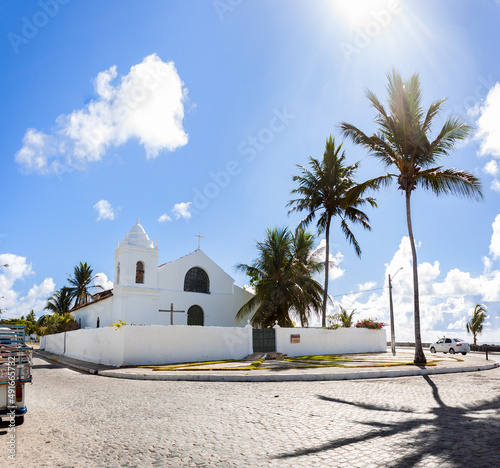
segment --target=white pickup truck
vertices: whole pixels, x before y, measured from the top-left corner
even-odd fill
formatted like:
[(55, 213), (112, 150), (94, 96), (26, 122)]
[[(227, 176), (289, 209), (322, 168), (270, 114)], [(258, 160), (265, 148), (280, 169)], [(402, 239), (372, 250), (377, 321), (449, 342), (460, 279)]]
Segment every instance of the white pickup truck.
[(25, 402), (25, 384), (32, 381), (32, 355), (33, 349), (25, 345), (25, 331), (24, 326), (14, 325), (7, 326), (3, 325), (0, 328), (0, 419), (7, 418), (16, 424), (22, 424), (27, 408)]

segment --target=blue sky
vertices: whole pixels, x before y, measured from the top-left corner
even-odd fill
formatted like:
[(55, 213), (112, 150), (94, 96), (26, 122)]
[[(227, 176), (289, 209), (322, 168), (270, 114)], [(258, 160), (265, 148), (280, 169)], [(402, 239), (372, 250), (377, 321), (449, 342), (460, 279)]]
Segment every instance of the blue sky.
[[(365, 93), (368, 88), (385, 100), (386, 73), (394, 66), (406, 77), (419, 72), (425, 105), (447, 96), (441, 124), (449, 113), (458, 114), (476, 129), (475, 135), (442, 164), (472, 171), (483, 180), (484, 200), (480, 202), (415, 193), (413, 197), (414, 232), (417, 241), (421, 284), (422, 332), (425, 341), (447, 333), (466, 337), (465, 325), (477, 301), (487, 306), (489, 319), (481, 341), (499, 341), (500, 315), (500, 167), (500, 64), (498, 57), (500, 7), (499, 2), (363, 0), (349, 2), (281, 0), (163, 2), (44, 0), (0, 3), (1, 100), (2, 186), (0, 229), (0, 263), (11, 265), (0, 270), (0, 306), (5, 317), (19, 316), (34, 308), (39, 316), (51, 292), (65, 284), (67, 275), (79, 261), (89, 262), (104, 284), (113, 280), (113, 250), (138, 217), (152, 240), (158, 237), (161, 264), (197, 249), (197, 232), (204, 236), (201, 248), (242, 285), (248, 281), (233, 268), (256, 257), (255, 244), (270, 226), (297, 226), (301, 215), (288, 216), (286, 208), (298, 164), (306, 164), (308, 156), (320, 158), (330, 133), (341, 143), (337, 123), (349, 121), (367, 132), (376, 130)], [(397, 339), (412, 339), (411, 274), (403, 196), (393, 187), (377, 194), (378, 209), (367, 209), (373, 229), (370, 233), (354, 229), (364, 254), (359, 260), (334, 224), (331, 237), (332, 255), (339, 265), (331, 273), (330, 291), (336, 301), (361, 316), (388, 321), (387, 276), (404, 267), (393, 280)], [(383, 169), (361, 150), (346, 141), (344, 145), (349, 162), (361, 161), (359, 180), (382, 174)]]

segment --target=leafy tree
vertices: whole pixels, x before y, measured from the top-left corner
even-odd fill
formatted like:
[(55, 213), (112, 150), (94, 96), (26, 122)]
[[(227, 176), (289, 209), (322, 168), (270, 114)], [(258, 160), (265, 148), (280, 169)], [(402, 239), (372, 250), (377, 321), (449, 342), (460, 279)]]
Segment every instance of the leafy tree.
[(6, 319), (0, 320), (0, 326), (3, 325), (21, 325), (25, 326), (25, 332), (26, 336), (28, 336), (34, 332), (35, 332), (36, 328), (35, 323), (28, 320), (26, 320), (22, 318), (13, 318), (11, 319)]
[(343, 135), (366, 149), (384, 165), (388, 171), (394, 171), (361, 184), (360, 191), (370, 187), (376, 189), (389, 184), (395, 179), (406, 200), (406, 216), (412, 255), (413, 271), (415, 346), (414, 363), (421, 364), (426, 362), (421, 343), (420, 322), (419, 291), (416, 250), (412, 225), (410, 200), (412, 193), (417, 187), (432, 191), (437, 195), (451, 194), (474, 198), (482, 198), (481, 182), (477, 177), (466, 171), (454, 169), (444, 169), (439, 160), (455, 149), (458, 143), (469, 136), (472, 129), (458, 118), (448, 117), (434, 140), (430, 139), (430, 132), (435, 121), (440, 112), (444, 99), (432, 103), (426, 112), (422, 107), (419, 74), (414, 74), (409, 79), (404, 81), (399, 73), (394, 70), (388, 74), (388, 110), (383, 106), (374, 93), (367, 91), (367, 97), (377, 113), (375, 121), (379, 128), (377, 133), (369, 136), (353, 125), (344, 122), (340, 124)]
[(341, 327), (348, 328), (352, 327), (353, 325), (353, 318), (355, 310), (355, 309), (348, 313), (346, 309), (339, 305), (340, 309), (340, 313), (335, 314), (335, 316), (337, 320), (341, 325)]
[(467, 322), (466, 327), (467, 333), (473, 334), (474, 344), (475, 346), (477, 343), (477, 335), (481, 334), (483, 330), (483, 326), (486, 319), (486, 311), (485, 307), (477, 303), (474, 309), (473, 316), (469, 322)]
[(335, 140), (330, 136), (326, 143), (326, 147), (322, 161), (309, 157), (310, 170), (298, 164), (302, 174), (294, 176), (293, 180), (299, 184), (298, 188), (292, 190), (291, 194), (299, 197), (290, 201), (287, 206), (291, 206), (290, 211), (307, 212), (307, 216), (301, 221), (300, 226), (308, 226), (318, 215), (317, 226), (319, 233), (325, 232), (326, 243), (324, 272), (325, 276), (322, 309), (322, 326), (326, 327), (326, 313), (328, 298), (329, 261), (330, 253), (330, 227), (332, 218), (339, 218), (341, 230), (347, 239), (354, 247), (359, 257), (361, 253), (361, 249), (351, 229), (350, 223), (360, 224), (366, 229), (371, 229), (367, 215), (358, 208), (368, 203), (372, 206), (377, 206), (374, 198), (363, 198), (360, 190), (354, 194), (352, 189), (358, 187), (353, 178), (360, 164), (346, 165), (345, 151), (341, 152), (342, 144), (335, 146)]
[(72, 299), (71, 288), (67, 287), (64, 287), (59, 290), (55, 291), (53, 295), (49, 298), (44, 310), (48, 310), (54, 313), (59, 314), (63, 314), (71, 310), (71, 305)]
[(92, 300), (92, 295), (89, 290), (94, 287), (97, 287), (103, 289), (101, 285), (91, 285), (96, 278), (93, 274), (93, 270), (89, 264), (80, 262), (79, 265), (75, 266), (73, 276), (69, 276), (68, 280), (70, 284), (69, 291), (70, 297), (75, 300), (74, 307), (77, 307), (86, 304)]
[(27, 321), (34, 323), (36, 322), (36, 318), (34, 310), (32, 309), (28, 314), (26, 318), (26, 322)]
[(68, 313), (61, 314), (55, 313), (51, 315), (45, 315), (39, 318), (36, 325), (36, 331), (39, 336), (47, 335), (69, 331), (78, 329), (79, 327), (77, 323), (74, 319), (71, 313), (67, 312)]
[(291, 327), (293, 323), (290, 316), (290, 312), (295, 312), (299, 317), (303, 326), (307, 324), (312, 314), (317, 313), (321, 310), (323, 288), (312, 276), (321, 272), (323, 268), (323, 263), (316, 260), (313, 250), (314, 237), (300, 228), (293, 234), (286, 228), (268, 229), (264, 241), (256, 243), (259, 255), (252, 265), (244, 264), (237, 265), (238, 270), (246, 273), (251, 279), (255, 289), (255, 296), (246, 303), (239, 311), (236, 316), (237, 320), (241, 320), (250, 312), (254, 312), (251, 321), (254, 326), (269, 327), (274, 325), (276, 320), (280, 326)]

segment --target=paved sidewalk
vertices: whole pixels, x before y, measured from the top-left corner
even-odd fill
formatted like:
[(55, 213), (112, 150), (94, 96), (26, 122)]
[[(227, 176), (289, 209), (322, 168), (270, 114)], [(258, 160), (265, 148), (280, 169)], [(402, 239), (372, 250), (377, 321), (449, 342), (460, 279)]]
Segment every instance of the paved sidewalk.
[[(425, 353), (429, 364), (432, 360), (433, 365), (422, 366), (408, 365), (413, 359), (413, 350), (409, 348), (398, 348), (395, 356), (391, 355), (390, 350), (386, 353), (362, 355), (366, 358), (364, 362), (349, 365), (345, 367), (333, 367), (291, 368), (298, 363), (289, 363), (282, 361), (265, 361), (265, 365), (252, 370), (223, 370), (228, 364), (211, 365), (210, 369), (200, 370), (189, 369), (177, 370), (156, 370), (146, 367), (136, 367), (118, 368), (91, 363), (53, 354), (43, 351), (34, 351), (38, 356), (87, 373), (116, 378), (142, 380), (199, 381), (268, 382), (291, 381), (320, 381), (382, 378), (408, 376), (469, 372), (492, 369), (499, 366), (500, 355), (490, 355), (487, 361), (484, 353), (470, 353), (465, 356), (459, 355), (431, 354)], [(247, 366), (248, 362), (232, 363), (230, 367)]]

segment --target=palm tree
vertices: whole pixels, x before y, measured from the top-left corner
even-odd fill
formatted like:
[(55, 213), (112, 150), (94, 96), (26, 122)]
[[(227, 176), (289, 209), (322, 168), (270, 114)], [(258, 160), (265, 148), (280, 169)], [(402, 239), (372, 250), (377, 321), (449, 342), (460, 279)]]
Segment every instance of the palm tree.
[(44, 310), (49, 310), (54, 313), (62, 315), (67, 312), (71, 309), (71, 304), (72, 300), (70, 288), (64, 287), (59, 290), (56, 290), (53, 295), (49, 298)]
[(429, 134), (436, 118), (440, 112), (444, 99), (432, 103), (426, 113), (422, 107), (419, 74), (415, 74), (404, 82), (399, 72), (393, 70), (388, 76), (388, 112), (373, 93), (367, 90), (367, 97), (377, 113), (375, 121), (379, 128), (379, 133), (369, 136), (351, 124), (343, 122), (340, 127), (344, 136), (350, 138), (355, 143), (365, 148), (389, 170), (395, 171), (361, 184), (363, 189), (370, 187), (377, 189), (384, 185), (389, 185), (393, 178), (397, 180), (398, 188), (404, 193), (406, 200), (406, 217), (412, 254), (413, 272), (415, 344), (415, 364), (422, 364), (426, 362), (421, 343), (418, 274), (416, 251), (412, 226), (410, 200), (412, 192), (418, 187), (434, 192), (436, 195), (453, 194), (477, 199), (482, 198), (481, 182), (477, 177), (466, 171), (454, 169), (444, 169), (439, 163), (440, 158), (446, 156), (463, 140), (470, 134), (471, 128), (458, 118), (448, 117), (434, 140), (429, 140)]
[(238, 270), (246, 273), (250, 278), (256, 294), (238, 311), (236, 319), (241, 321), (248, 313), (253, 312), (251, 321), (254, 326), (268, 327), (274, 325), (277, 319), (279, 326), (292, 327), (291, 312), (295, 312), (299, 317), (303, 326), (307, 324), (311, 314), (321, 311), (322, 297), (323, 291), (321, 286), (312, 276), (319, 273), (323, 270), (323, 263), (316, 260), (313, 251), (314, 236), (299, 228), (293, 235), (287, 228), (267, 229), (266, 237), (263, 241), (256, 244), (260, 256), (251, 265), (243, 264), (236, 265)]
[(341, 152), (342, 144), (336, 147), (335, 140), (330, 136), (326, 143), (326, 147), (322, 161), (309, 157), (310, 170), (300, 165), (296, 166), (301, 169), (301, 175), (294, 176), (293, 180), (299, 183), (299, 187), (290, 193), (300, 197), (291, 201), (286, 205), (292, 207), (289, 212), (298, 211), (307, 211), (307, 216), (301, 221), (300, 226), (308, 226), (318, 215), (317, 226), (319, 233), (325, 232), (326, 242), (324, 271), (325, 275), (322, 311), (322, 326), (326, 327), (326, 313), (328, 298), (328, 289), (330, 246), (329, 248), (331, 219), (337, 216), (340, 220), (340, 227), (348, 241), (353, 245), (358, 256), (361, 256), (361, 249), (352, 232), (349, 222), (361, 224), (364, 228), (370, 230), (369, 219), (359, 208), (367, 203), (373, 206), (377, 206), (374, 198), (362, 198), (362, 192), (357, 192), (354, 196), (351, 191), (358, 185), (352, 180), (360, 164), (346, 166), (345, 150)]
[(477, 335), (482, 333), (483, 329), (483, 325), (486, 319), (486, 311), (485, 307), (479, 304), (476, 304), (473, 314), (473, 316), (469, 322), (467, 322), (466, 327), (467, 333), (472, 333), (474, 341), (474, 345), (478, 344), (477, 343)]
[(71, 298), (75, 299), (74, 308), (84, 304), (86, 304), (92, 300), (92, 295), (89, 291), (90, 288), (95, 287), (103, 289), (102, 286), (98, 285), (91, 286), (91, 284), (96, 278), (93, 274), (93, 270), (89, 264), (80, 262), (74, 269), (74, 275), (67, 278), (70, 284), (69, 290)]
[(341, 325), (341, 327), (348, 328), (352, 327), (353, 323), (353, 318), (355, 310), (355, 309), (350, 312), (352, 313), (348, 313), (346, 309), (341, 306), (339, 306), (340, 308), (340, 312), (334, 315), (337, 320)]

